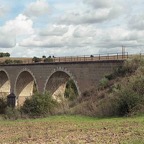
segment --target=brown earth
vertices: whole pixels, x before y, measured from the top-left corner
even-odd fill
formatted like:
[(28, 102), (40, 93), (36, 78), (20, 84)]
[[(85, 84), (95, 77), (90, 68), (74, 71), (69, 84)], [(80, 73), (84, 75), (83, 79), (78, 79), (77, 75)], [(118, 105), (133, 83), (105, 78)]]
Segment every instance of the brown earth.
[(143, 117), (139, 118), (120, 118), (100, 119), (84, 117), (74, 116), (53, 116), (55, 117), (51, 117), (43, 119), (30, 120), (8, 121), (0, 121), (0, 143), (3, 144), (29, 144), (27, 143), (34, 144), (123, 144), (134, 143), (143, 144), (144, 142), (144, 122)]

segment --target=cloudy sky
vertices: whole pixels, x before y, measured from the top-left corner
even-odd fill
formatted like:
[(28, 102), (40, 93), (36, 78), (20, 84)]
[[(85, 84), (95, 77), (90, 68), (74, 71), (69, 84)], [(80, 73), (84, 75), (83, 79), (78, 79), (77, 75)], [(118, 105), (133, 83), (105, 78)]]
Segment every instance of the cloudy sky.
[(50, 55), (60, 56), (77, 55), (85, 55), (107, 53), (114, 53), (121, 52), (121, 47), (124, 46), (129, 53), (137, 53), (144, 52), (144, 0), (0, 0), (0, 52), (9, 52), (11, 56), (18, 57), (31, 57), (36, 56), (40, 57), (43, 55), (49, 56)]

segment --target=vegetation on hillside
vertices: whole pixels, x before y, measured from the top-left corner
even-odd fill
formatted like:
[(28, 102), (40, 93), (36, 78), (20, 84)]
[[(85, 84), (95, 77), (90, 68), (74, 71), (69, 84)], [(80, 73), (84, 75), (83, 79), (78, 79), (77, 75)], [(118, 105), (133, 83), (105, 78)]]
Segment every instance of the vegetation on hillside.
[(126, 61), (125, 61), (124, 65), (115, 69), (113, 73), (110, 74), (105, 76), (100, 82), (98, 86), (98, 87), (84, 93), (83, 92), (83, 97), (77, 105), (72, 109), (72, 113), (82, 114), (83, 115), (98, 116), (102, 117), (115, 116), (124, 116), (131, 115), (144, 114), (144, 59), (137, 58), (133, 58)]

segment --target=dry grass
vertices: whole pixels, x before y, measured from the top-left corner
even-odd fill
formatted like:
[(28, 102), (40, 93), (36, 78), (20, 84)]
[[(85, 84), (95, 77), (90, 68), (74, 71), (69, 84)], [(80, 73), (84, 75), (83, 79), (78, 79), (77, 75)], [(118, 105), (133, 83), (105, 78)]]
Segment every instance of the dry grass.
[(23, 144), (27, 143), (36, 144), (36, 143), (43, 144), (43, 143), (50, 144), (121, 144), (126, 143), (124, 144), (130, 143), (134, 144), (144, 143), (144, 117), (130, 118), (122, 118), (100, 119), (87, 117), (73, 116), (52, 116), (52, 117), (41, 119), (29, 120), (7, 121), (0, 120), (0, 143), (2, 144), (6, 143), (7, 144)]
[(0, 63), (4, 62), (4, 61), (9, 59), (12, 60), (20, 60), (24, 62), (22, 63), (32, 63), (32, 58), (28, 58), (24, 57), (25, 58), (19, 57), (4, 57), (0, 58)]

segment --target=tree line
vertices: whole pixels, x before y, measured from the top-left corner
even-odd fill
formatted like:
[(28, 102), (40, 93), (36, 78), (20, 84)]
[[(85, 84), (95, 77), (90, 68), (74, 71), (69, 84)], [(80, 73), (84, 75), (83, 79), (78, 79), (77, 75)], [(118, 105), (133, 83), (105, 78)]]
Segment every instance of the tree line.
[(0, 52), (0, 57), (10, 57), (10, 53), (6, 52), (7, 53)]
[(32, 62), (42, 62), (40, 61), (47, 62), (53, 62), (54, 58), (53, 60), (54, 56), (48, 56), (50, 57), (42, 56), (42, 58), (36, 57), (34, 56), (32, 60)]

